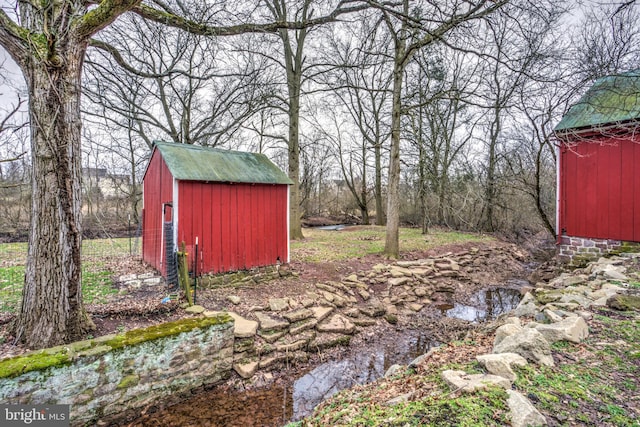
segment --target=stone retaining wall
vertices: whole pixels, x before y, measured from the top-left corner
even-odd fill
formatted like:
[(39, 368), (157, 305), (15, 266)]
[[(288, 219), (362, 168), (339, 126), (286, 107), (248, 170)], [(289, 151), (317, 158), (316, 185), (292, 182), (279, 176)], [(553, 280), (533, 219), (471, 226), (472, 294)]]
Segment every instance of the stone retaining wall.
[(633, 251), (637, 251), (640, 246), (639, 243), (608, 239), (602, 239), (568, 236), (561, 236), (557, 251), (559, 260), (570, 265), (579, 266), (584, 266), (588, 263), (596, 260), (600, 257), (608, 254)]
[(130, 413), (162, 399), (200, 387), (219, 383), (230, 376), (233, 362), (233, 319), (224, 313), (214, 317), (194, 319), (184, 319), (116, 335), (107, 336), (34, 352), (0, 361), (0, 403), (19, 404), (70, 404), (71, 425), (85, 425), (116, 418), (125, 412)]

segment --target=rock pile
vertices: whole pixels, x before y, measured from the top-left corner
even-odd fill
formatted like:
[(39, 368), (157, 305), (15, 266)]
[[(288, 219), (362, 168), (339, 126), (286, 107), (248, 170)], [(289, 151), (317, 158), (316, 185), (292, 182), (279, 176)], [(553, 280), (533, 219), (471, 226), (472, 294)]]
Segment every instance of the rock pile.
[[(441, 376), (452, 388), (465, 392), (471, 392), (491, 384), (506, 388), (509, 395), (508, 404), (510, 409), (512, 427), (547, 425), (546, 419), (525, 396), (511, 389), (511, 385), (517, 378), (512, 366), (523, 366), (530, 362), (542, 365), (553, 366), (554, 362), (551, 352), (551, 344), (557, 341), (566, 341), (578, 343), (589, 335), (588, 322), (593, 316), (589, 310), (601, 306), (609, 305), (623, 297), (628, 301), (634, 301), (639, 297), (635, 291), (627, 288), (630, 278), (626, 275), (625, 258), (614, 257), (608, 259), (602, 258), (598, 261), (588, 265), (585, 269), (563, 274), (547, 284), (539, 283), (537, 288), (526, 294), (520, 304), (513, 312), (514, 316), (501, 320), (504, 324), (497, 329), (494, 342), (493, 353), (477, 356), (477, 361), (486, 369), (487, 374), (468, 375), (463, 371), (442, 371)], [(635, 254), (627, 254), (627, 259), (639, 256)]]
[[(482, 280), (476, 276), (487, 270), (487, 260), (513, 264), (516, 269), (519, 265), (518, 258), (522, 257), (515, 246), (508, 245), (503, 248), (473, 248), (467, 251), (430, 258), (375, 265), (370, 271), (362, 271), (350, 275), (339, 281), (310, 284), (306, 294), (280, 298), (271, 298), (262, 305), (253, 306), (242, 312), (231, 312), (235, 323), (234, 369), (242, 378), (249, 379), (259, 370), (268, 370), (298, 361), (306, 361), (309, 354), (339, 345), (348, 345), (352, 336), (360, 330), (384, 321), (395, 323), (398, 316), (409, 316), (421, 311), (426, 305), (437, 305), (451, 300), (453, 293), (470, 281)], [(226, 300), (232, 306), (242, 307), (242, 299), (236, 295), (227, 295)], [(213, 316), (220, 313), (206, 310), (202, 307), (192, 308), (194, 314), (200, 312), (205, 316)]]

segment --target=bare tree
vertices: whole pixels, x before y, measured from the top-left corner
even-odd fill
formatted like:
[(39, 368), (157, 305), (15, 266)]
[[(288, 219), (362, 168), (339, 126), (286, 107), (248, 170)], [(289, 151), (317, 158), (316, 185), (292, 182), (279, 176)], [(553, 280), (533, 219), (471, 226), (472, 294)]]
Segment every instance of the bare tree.
[(393, 47), (391, 137), (387, 199), (387, 222), (385, 246), (384, 252), (388, 257), (397, 258), (399, 254), (400, 196), (399, 192), (400, 172), (401, 116), (403, 110), (402, 101), (403, 80), (405, 68), (417, 51), (435, 42), (443, 40), (448, 33), (467, 22), (490, 15), (504, 5), (507, 1), (491, 1), (485, 0), (441, 5), (437, 2), (415, 2), (410, 9), (408, 0), (404, 0), (388, 7), (387, 3), (370, 2), (380, 10), (383, 21), (392, 37)]
[(486, 160), (483, 168), (484, 176), (482, 216), (479, 220), (479, 228), (488, 231), (494, 231), (499, 227), (496, 221), (496, 208), (505, 208), (504, 204), (499, 203), (500, 175), (506, 149), (505, 129), (508, 125), (507, 121), (517, 104), (518, 94), (522, 87), (530, 80), (544, 80), (544, 67), (550, 65), (551, 58), (545, 50), (551, 41), (547, 36), (563, 10), (542, 7), (534, 9), (526, 8), (510, 7), (501, 14), (496, 14), (486, 19), (486, 52), (490, 54), (483, 61), (485, 70), (480, 75), (482, 88), (480, 102), (486, 105), (485, 122), (486, 133), (483, 138), (486, 151)]
[(433, 45), (417, 54), (407, 72), (408, 81), (406, 99), (406, 120), (409, 131), (408, 140), (417, 150), (418, 163), (414, 166), (418, 175), (416, 184), (422, 219), (423, 234), (427, 232), (431, 219), (429, 213), (429, 193), (433, 194), (434, 211), (433, 222), (443, 225), (452, 225), (451, 189), (450, 185), (455, 163), (472, 137), (475, 126), (474, 115), (464, 99), (474, 90), (472, 77), (477, 69), (477, 63), (467, 64), (468, 60), (465, 54), (440, 46)]
[(33, 348), (40, 348), (80, 338), (94, 326), (82, 303), (80, 250), (82, 237), (81, 216), (81, 124), (80, 107), (82, 66), (91, 37), (110, 25), (124, 13), (132, 12), (144, 18), (204, 36), (229, 36), (252, 32), (274, 32), (281, 28), (294, 29), (333, 21), (351, 2), (344, 0), (327, 15), (302, 22), (288, 22), (280, 18), (271, 22), (249, 23), (257, 13), (255, 8), (244, 8), (235, 14), (224, 14), (225, 25), (220, 25), (213, 4), (198, 2), (177, 2), (175, 11), (168, 3), (156, 1), (150, 5), (139, 0), (104, 0), (95, 4), (78, 0), (44, 0), (39, 2), (16, 1), (0, 9), (0, 43), (20, 67), (28, 85), (32, 166), (32, 211), (28, 254), (22, 303), (14, 328), (16, 338)]
[[(359, 14), (357, 21), (349, 25), (337, 26), (330, 39), (330, 44), (324, 53), (326, 62), (331, 65), (331, 71), (325, 74), (323, 83), (333, 90), (341, 105), (346, 109), (348, 117), (359, 133), (360, 157), (363, 163), (362, 170), (359, 174), (362, 178), (360, 195), (353, 194), (361, 211), (368, 210), (364, 191), (367, 187), (366, 170), (368, 166), (368, 153), (373, 152), (374, 191), (376, 219), (375, 225), (385, 225), (385, 218), (382, 189), (384, 144), (389, 134), (389, 100), (391, 80), (391, 60), (376, 48), (389, 42), (388, 33), (380, 30), (375, 12), (365, 11)], [(343, 161), (343, 174), (347, 172)], [(353, 174), (350, 167), (347, 175)]]
[(132, 122), (133, 128), (149, 146), (154, 139), (207, 146), (216, 146), (226, 142), (259, 107), (265, 97), (265, 88), (271, 87), (263, 77), (265, 67), (257, 58), (216, 39), (199, 37), (133, 16), (128, 16), (102, 33), (100, 41), (92, 40), (92, 46), (97, 47), (87, 56), (85, 71), (85, 93), (90, 102), (85, 104), (87, 115), (101, 122), (106, 113), (117, 127), (128, 126)]

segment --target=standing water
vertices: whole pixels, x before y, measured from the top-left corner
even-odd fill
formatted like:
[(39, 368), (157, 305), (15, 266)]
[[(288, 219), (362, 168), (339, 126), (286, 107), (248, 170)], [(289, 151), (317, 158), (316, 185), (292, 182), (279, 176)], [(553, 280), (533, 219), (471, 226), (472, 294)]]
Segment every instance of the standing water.
[[(164, 426), (169, 427), (198, 426), (281, 426), (292, 420), (298, 420), (310, 414), (320, 402), (341, 390), (360, 384), (371, 382), (381, 377), (392, 364), (406, 364), (439, 344), (418, 331), (414, 330), (406, 332), (389, 343), (373, 341), (358, 353), (336, 361), (329, 361), (317, 367), (288, 385), (276, 384), (265, 390), (230, 391), (219, 388), (204, 392), (178, 404), (136, 420), (128, 426)], [(490, 320), (516, 307), (521, 299), (519, 289), (494, 288), (481, 291), (473, 296), (468, 305), (456, 304), (440, 307), (444, 315), (474, 322)]]
[(519, 304), (521, 297), (519, 289), (503, 288), (493, 288), (484, 290), (479, 292), (472, 297), (469, 305), (456, 303), (448, 306), (442, 306), (441, 309), (447, 317), (456, 318), (476, 323), (494, 319), (500, 315), (513, 309)]

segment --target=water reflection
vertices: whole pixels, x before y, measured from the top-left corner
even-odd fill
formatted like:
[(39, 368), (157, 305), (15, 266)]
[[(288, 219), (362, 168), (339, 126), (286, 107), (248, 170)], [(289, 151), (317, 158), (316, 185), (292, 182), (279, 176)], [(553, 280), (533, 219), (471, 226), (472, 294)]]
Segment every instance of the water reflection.
[[(319, 366), (294, 382), (292, 388), (274, 384), (267, 390), (259, 390), (232, 392), (217, 388), (197, 395), (186, 401), (168, 408), (157, 408), (156, 413), (143, 415), (129, 426), (243, 426), (280, 426), (291, 420), (298, 420), (311, 413), (314, 407), (330, 396), (343, 389), (373, 381), (381, 377), (392, 364), (407, 364), (433, 347), (439, 344), (420, 331), (408, 331), (391, 342), (373, 340), (356, 355), (337, 361), (331, 361)], [(441, 305), (440, 309), (448, 316), (478, 322), (491, 319), (516, 307), (521, 297), (518, 289), (495, 288), (482, 291), (473, 296), (468, 305), (458, 304)]]
[(360, 353), (351, 357), (337, 361), (331, 361), (319, 366), (295, 382), (293, 386), (293, 420), (298, 420), (312, 413), (313, 409), (324, 400), (341, 390), (360, 384), (368, 383), (382, 377), (388, 368), (394, 364), (408, 364), (416, 357), (425, 353), (431, 348), (439, 344), (422, 334), (418, 334), (398, 341), (392, 346), (380, 349), (381, 344), (373, 343)]
[(503, 288), (494, 288), (485, 290), (477, 293), (472, 298), (469, 305), (456, 303), (452, 306), (445, 307), (441, 307), (444, 313), (448, 317), (455, 318), (475, 322), (482, 322), (487, 320), (494, 319), (498, 316), (515, 308), (519, 304), (521, 297), (519, 289)]
[(291, 391), (284, 386), (274, 385), (266, 390), (231, 391), (218, 388), (198, 394), (187, 400), (167, 408), (160, 408), (153, 410), (127, 425), (127, 427), (229, 427), (247, 427), (251, 426), (272, 427), (282, 426), (288, 422), (292, 414)]
[(368, 383), (384, 375), (384, 354), (380, 353), (372, 354), (360, 354), (354, 358), (333, 362), (326, 363), (318, 367), (295, 382), (293, 388), (293, 405), (294, 421), (311, 413), (314, 407), (327, 398), (341, 390), (360, 384)]

